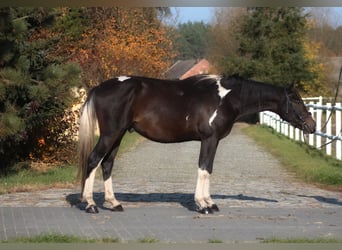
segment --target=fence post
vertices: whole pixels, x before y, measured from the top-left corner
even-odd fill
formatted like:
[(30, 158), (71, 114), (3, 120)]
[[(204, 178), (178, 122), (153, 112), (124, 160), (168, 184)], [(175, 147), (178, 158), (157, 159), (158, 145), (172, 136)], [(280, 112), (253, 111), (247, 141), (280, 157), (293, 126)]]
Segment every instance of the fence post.
[[(322, 109), (316, 109), (316, 131), (321, 132), (322, 126)], [(322, 144), (322, 137), (318, 135), (316, 135), (316, 148), (320, 149)], [(322, 106), (321, 99), (320, 100), (317, 104), (318, 105)]]
[(284, 126), (284, 135), (288, 137), (289, 135), (289, 126), (291, 126), (287, 123), (285, 123)]
[[(342, 111), (338, 110), (336, 110), (336, 114), (335, 118), (336, 118), (335, 122), (336, 128), (336, 136), (341, 136), (342, 138), (341, 129), (341, 122), (342, 124), (341, 115)], [(338, 160), (342, 160), (342, 144), (341, 140), (336, 140), (336, 157)], [(336, 105), (334, 105), (338, 108), (341, 108), (341, 103), (336, 103)]]
[(263, 124), (264, 122), (264, 117), (263, 112), (259, 112), (259, 120), (260, 124)]
[[(314, 144), (314, 134), (309, 134), (309, 145), (313, 146)], [(309, 113), (310, 111), (313, 115), (314, 112), (314, 109), (315, 108), (311, 107), (309, 109)], [(315, 103), (312, 101), (311, 101), (308, 103), (312, 105)]]
[[(332, 124), (331, 121), (332, 120), (330, 116), (332, 111), (331, 110), (331, 103), (326, 103), (327, 108), (328, 108), (326, 112), (326, 134), (331, 135), (332, 132), (331, 125)], [(327, 155), (331, 155), (332, 149), (331, 145), (330, 140), (329, 138), (326, 138), (326, 143), (330, 143), (326, 145), (326, 151)]]
[(301, 134), (299, 129), (297, 128), (295, 128), (295, 139), (296, 141), (300, 141), (301, 139)]
[(281, 132), (281, 122), (278, 118), (278, 115), (276, 113), (272, 113), (272, 118), (274, 122), (274, 127), (278, 134), (279, 133)]
[(291, 124), (289, 127), (289, 135), (290, 139), (294, 139), (294, 128)]
[(274, 129), (276, 128), (276, 125), (275, 120), (273, 114), (269, 113), (268, 113), (270, 121), (269, 122), (270, 126)]
[(318, 98), (318, 103), (317, 104), (321, 106), (323, 105), (323, 98), (324, 97), (320, 96)]

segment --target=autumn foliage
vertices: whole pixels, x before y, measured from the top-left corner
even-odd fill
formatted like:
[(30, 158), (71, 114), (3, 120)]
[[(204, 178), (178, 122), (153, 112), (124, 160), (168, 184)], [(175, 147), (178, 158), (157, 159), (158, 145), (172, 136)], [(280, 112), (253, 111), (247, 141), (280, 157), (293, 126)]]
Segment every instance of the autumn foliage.
[(75, 89), (82, 87), (90, 88), (109, 78), (124, 74), (131, 74), (163, 78), (163, 73), (167, 70), (174, 56), (173, 45), (166, 28), (161, 21), (159, 16), (166, 10), (162, 8), (99, 8), (0, 8), (0, 152), (0, 162), (6, 168), (11, 168), (12, 164), (24, 162), (25, 167), (33, 161), (67, 161), (73, 154), (74, 135), (77, 131), (77, 115), (79, 110), (71, 109), (80, 101), (73, 93)]
[(141, 32), (134, 34), (127, 29), (115, 30), (111, 27), (115, 26), (116, 20), (113, 18), (106, 21), (103, 37), (97, 44), (96, 48), (99, 58), (101, 59), (100, 64), (103, 70), (104, 76), (107, 78), (122, 74), (133, 75), (133, 74), (154, 77), (162, 77), (164, 73), (169, 66), (169, 61), (164, 59), (172, 57), (172, 43), (167, 38), (165, 29), (153, 27), (148, 27)]
[[(162, 78), (164, 73), (171, 64), (175, 54), (172, 41), (168, 34), (167, 29), (158, 18), (157, 10), (150, 8), (111, 8), (107, 9), (103, 8), (86, 8), (81, 10), (83, 22), (79, 22), (80, 29), (78, 32), (78, 39), (72, 36), (66, 36), (64, 27), (60, 27), (55, 33), (61, 38), (59, 45), (54, 52), (55, 54), (62, 55), (72, 61), (78, 62), (83, 69), (83, 75), (84, 83), (90, 87), (94, 86), (107, 79), (120, 75), (139, 75)], [(65, 19), (67, 14), (63, 14), (59, 19)], [(70, 9), (63, 9), (63, 13), (68, 13)]]

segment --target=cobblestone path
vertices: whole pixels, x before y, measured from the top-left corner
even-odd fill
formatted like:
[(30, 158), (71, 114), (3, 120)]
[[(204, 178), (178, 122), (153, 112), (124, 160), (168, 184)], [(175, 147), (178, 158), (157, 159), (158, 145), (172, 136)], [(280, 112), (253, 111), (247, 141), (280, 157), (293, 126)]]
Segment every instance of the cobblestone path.
[(309, 238), (326, 237), (342, 239), (342, 193), (323, 190), (300, 181), (282, 168), (277, 160), (241, 132), (242, 124), (237, 124), (230, 135), (220, 142), (214, 166), (214, 172), (211, 179), (211, 194), (221, 210), (213, 215), (200, 215), (193, 211), (195, 207), (193, 197), (196, 182), (197, 166), (200, 142), (194, 142), (175, 144), (159, 144), (145, 140), (133, 149), (117, 158), (114, 174), (113, 184), (117, 197), (122, 203), (126, 211), (122, 213), (114, 213), (103, 207), (103, 183), (100, 178), (96, 179), (95, 192), (95, 200), (99, 206), (100, 214), (92, 215), (84, 213), (84, 204), (79, 202), (80, 196), (79, 187), (67, 189), (52, 189), (33, 192), (0, 195), (0, 241), (18, 237), (31, 237), (39, 234), (56, 233), (80, 236), (86, 238), (116, 238), (123, 242), (137, 241), (144, 238), (154, 238), (162, 242), (206, 242), (217, 239), (223, 242), (257, 242), (271, 237), (286, 238), (305, 237)]
[[(342, 206), (342, 193), (323, 190), (295, 179), (293, 175), (282, 168), (276, 159), (257, 145), (240, 131), (243, 124), (237, 124), (230, 135), (221, 141), (218, 150), (214, 164), (214, 170), (211, 180), (211, 195), (220, 207), (263, 208), (320, 208)], [(113, 186), (118, 200), (122, 201), (124, 207), (151, 206), (182, 206), (190, 210), (194, 209), (193, 194), (195, 189), (198, 159), (200, 146), (199, 142), (190, 142), (175, 144), (161, 144), (146, 140), (136, 147), (118, 158), (113, 173)], [(80, 196), (79, 186), (69, 189), (52, 189), (26, 193), (17, 193), (0, 195), (0, 207), (69, 207), (76, 204)], [(103, 201), (103, 183), (99, 174), (95, 184), (95, 199), (100, 205)]]

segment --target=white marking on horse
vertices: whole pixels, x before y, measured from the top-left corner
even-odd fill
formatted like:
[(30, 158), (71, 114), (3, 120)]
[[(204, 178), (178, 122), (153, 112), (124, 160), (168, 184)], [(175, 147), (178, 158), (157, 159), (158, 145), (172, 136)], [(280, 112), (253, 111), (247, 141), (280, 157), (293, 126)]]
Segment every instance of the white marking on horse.
[(189, 115), (187, 115), (185, 119), (186, 119), (187, 122), (189, 119)]
[(212, 79), (216, 80), (216, 84), (218, 89), (218, 95), (219, 95), (221, 99), (225, 97), (231, 90), (232, 89), (226, 89), (226, 88), (222, 86), (220, 80), (221, 82), (222, 77), (218, 75), (208, 75), (208, 76), (203, 78), (204, 80), (207, 79)]
[[(222, 100), (231, 90), (232, 89), (228, 89), (222, 86), (220, 80), (221, 82), (222, 77), (217, 75), (209, 75), (208, 78), (211, 78), (216, 80), (216, 82), (218, 94), (221, 99)], [(209, 119), (209, 125), (212, 126), (212, 124), (217, 115), (218, 109), (216, 109)]]
[(220, 83), (221, 78), (218, 78), (216, 83), (218, 87), (218, 94), (221, 98), (222, 100), (231, 90), (232, 89), (227, 89), (221, 85), (221, 81)]
[(118, 81), (123, 82), (131, 78), (132, 77), (124, 76), (120, 76), (116, 79), (118, 79)]
[(209, 120), (209, 125), (212, 126), (212, 122), (213, 122), (217, 115), (217, 108), (211, 116)]
[(84, 188), (82, 196), (82, 200), (83, 200), (87, 201), (88, 205), (86, 206), (88, 207), (92, 205), (96, 205), (96, 204), (93, 199), (93, 189), (96, 172), (96, 171), (100, 166), (101, 165), (104, 158), (104, 156), (99, 162), (97, 166), (92, 170), (88, 177), (85, 181)]
[(210, 207), (213, 203), (212, 199), (210, 197), (210, 179), (209, 181), (210, 175), (207, 170), (203, 170), (199, 168), (198, 170), (197, 185), (196, 184), (195, 199), (197, 204), (200, 208), (204, 208), (208, 206), (209, 205)]
[(115, 207), (121, 204), (116, 200), (113, 189), (112, 181), (112, 177), (111, 176), (106, 180), (104, 181), (105, 193), (105, 200), (111, 203), (112, 207)]
[(88, 207), (92, 205), (96, 205), (95, 201), (93, 199), (93, 187), (95, 178), (96, 170), (98, 169), (99, 165), (97, 167), (92, 170), (89, 176), (86, 180), (84, 186), (84, 188), (82, 196), (82, 200), (84, 200), (86, 201), (88, 205), (86, 206)]

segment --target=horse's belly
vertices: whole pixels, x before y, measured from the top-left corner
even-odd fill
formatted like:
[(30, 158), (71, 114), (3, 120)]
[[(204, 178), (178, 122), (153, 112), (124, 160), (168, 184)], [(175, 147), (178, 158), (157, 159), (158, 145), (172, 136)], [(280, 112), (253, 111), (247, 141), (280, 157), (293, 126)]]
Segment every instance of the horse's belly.
[(185, 122), (183, 123), (179, 121), (175, 121), (164, 119), (156, 121), (150, 120), (143, 120), (135, 123), (133, 127), (139, 133), (145, 137), (149, 139), (154, 141), (167, 143), (174, 142), (179, 142), (199, 139), (196, 133), (194, 128), (188, 126)]

